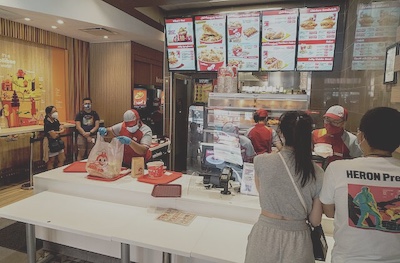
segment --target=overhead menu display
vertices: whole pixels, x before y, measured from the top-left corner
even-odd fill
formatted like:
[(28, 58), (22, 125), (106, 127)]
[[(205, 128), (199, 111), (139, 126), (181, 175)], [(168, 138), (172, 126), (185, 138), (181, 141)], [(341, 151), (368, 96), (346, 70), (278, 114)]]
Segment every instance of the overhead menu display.
[(195, 70), (195, 54), (194, 45), (193, 22), (193, 18), (192, 17), (188, 18), (165, 19), (166, 30), (165, 34), (166, 36), (168, 56), (168, 65), (170, 71)]
[(236, 66), (239, 71), (259, 71), (259, 61), (260, 31), (259, 33), (260, 16), (259, 12), (250, 12), (248, 13), (244, 13), (228, 14), (227, 19), (227, 28), (228, 46), (227, 50), (228, 58), (228, 66)]
[(369, 4), (359, 4), (357, 10), (357, 16), (355, 38), (353, 51), (352, 70), (381, 70), (384, 68), (386, 49), (387, 47), (395, 42), (396, 30), (399, 23), (400, 11), (400, 1), (388, 1), (386, 2), (373, 2)]
[(210, 15), (206, 16), (195, 16), (195, 28), (197, 61), (196, 65), (198, 71), (217, 71), (221, 67), (226, 65), (225, 58), (226, 60), (226, 36), (225, 32), (226, 24), (226, 19), (225, 15)]
[(261, 70), (266, 71), (287, 71), (295, 69), (296, 44), (298, 13), (298, 9), (287, 9), (283, 10), (262, 11), (262, 37), (261, 60)]
[(337, 5), (333, 7), (309, 8), (304, 8), (300, 9), (300, 16), (299, 23), (300, 23), (298, 40), (297, 63), (297, 70), (308, 71), (329, 71), (333, 69), (334, 55), (338, 13), (340, 9)]

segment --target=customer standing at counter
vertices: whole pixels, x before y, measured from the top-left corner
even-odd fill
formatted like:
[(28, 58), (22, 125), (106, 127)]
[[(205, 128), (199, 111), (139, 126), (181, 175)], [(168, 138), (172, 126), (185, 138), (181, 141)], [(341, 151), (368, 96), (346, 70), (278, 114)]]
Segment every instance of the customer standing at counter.
[(89, 155), (90, 152), (94, 145), (94, 139), (100, 124), (100, 120), (99, 116), (96, 111), (92, 111), (92, 103), (91, 98), (88, 97), (83, 99), (83, 110), (78, 113), (75, 118), (76, 130), (78, 131), (77, 142), (78, 151), (77, 158), (78, 162), (84, 158), (85, 154)]
[(282, 144), (275, 130), (267, 126), (266, 122), (268, 115), (268, 111), (264, 109), (259, 109), (253, 114), (253, 118), (256, 124), (247, 131), (245, 135), (247, 137), (250, 139), (256, 153), (256, 154), (271, 153), (273, 144), (279, 150), (282, 148)]
[[(257, 155), (254, 159), (255, 181), (259, 196), (261, 213), (249, 236), (246, 252), (245, 263), (293, 263), (314, 263), (313, 248), (309, 228), (306, 223), (307, 216), (313, 226), (319, 225), (322, 217), (322, 205), (318, 198), (323, 178), (323, 170), (312, 162), (311, 136), (312, 122), (311, 117), (302, 111), (289, 111), (281, 116), (279, 128), (285, 140), (285, 145), (279, 153)], [(303, 196), (307, 208), (306, 210), (302, 204), (284, 164), (286, 164), (299, 190)]]
[(152, 156), (151, 151), (149, 150), (152, 140), (152, 132), (149, 126), (145, 125), (141, 120), (138, 112), (134, 109), (130, 109), (125, 112), (123, 116), (123, 122), (119, 123), (107, 128), (103, 127), (100, 127), (99, 130), (100, 135), (104, 137), (116, 137), (123, 144), (125, 144), (124, 149), (123, 166), (127, 167), (131, 167), (132, 157), (144, 157), (145, 162), (149, 161)]
[(400, 160), (392, 157), (392, 153), (400, 146), (400, 112), (394, 109), (385, 107), (378, 107), (366, 112), (361, 121), (357, 138), (365, 157), (349, 160), (336, 161), (330, 164), (325, 172), (323, 186), (320, 195), (320, 199), (323, 204), (324, 213), (329, 217), (334, 218), (334, 235), (335, 245), (332, 252), (332, 262), (339, 263), (345, 262), (364, 263), (374, 262), (389, 263), (400, 262), (400, 218), (395, 216), (400, 212)]
[[(49, 146), (55, 140), (60, 139), (60, 135), (65, 131), (63, 127), (60, 123), (58, 119), (58, 112), (55, 106), (49, 106), (45, 108), (46, 115), (44, 121), (44, 133), (48, 140), (47, 141)], [(54, 168), (55, 161), (57, 156), (58, 163), (57, 166), (59, 167), (63, 166), (66, 158), (65, 156), (64, 149), (62, 149), (56, 152), (52, 152), (47, 145), (47, 152), (45, 152), (45, 155), (48, 154), (47, 169), (48, 171)]]
[(332, 145), (333, 152), (333, 156), (328, 157), (324, 165), (324, 168), (331, 162), (335, 160), (353, 158), (362, 156), (362, 153), (356, 139), (355, 135), (349, 132), (344, 129), (348, 116), (347, 110), (341, 106), (337, 105), (334, 105), (327, 110), (324, 116), (324, 128), (322, 129), (315, 130), (312, 132), (313, 140), (314, 145), (318, 143), (324, 143)]
[(239, 139), (240, 149), (241, 154), (243, 161), (244, 162), (248, 162), (252, 163), (253, 159), (256, 154), (256, 153), (250, 140), (250, 139), (245, 136), (239, 134), (239, 127), (230, 122), (223, 124), (222, 131), (223, 131), (227, 133), (228, 135), (236, 137)]

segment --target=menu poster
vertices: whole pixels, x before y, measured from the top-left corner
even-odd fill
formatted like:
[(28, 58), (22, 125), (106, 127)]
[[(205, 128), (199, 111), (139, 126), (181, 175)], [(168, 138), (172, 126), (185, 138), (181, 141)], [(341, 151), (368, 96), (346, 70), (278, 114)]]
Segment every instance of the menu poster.
[(310, 8), (304, 8), (300, 9), (300, 21), (297, 56), (297, 70), (308, 71), (329, 71), (333, 69), (334, 55), (336, 36), (338, 13), (340, 9), (337, 5), (332, 7)]
[(168, 66), (170, 71), (195, 70), (195, 58), (194, 41), (193, 22), (193, 18), (191, 17), (189, 18), (182, 18), (166, 19), (165, 22), (166, 29), (165, 33), (167, 45), (168, 57)]
[(259, 71), (259, 55), (260, 31), (259, 33), (260, 16), (260, 12), (250, 12), (248, 13), (242, 13), (228, 14), (227, 19), (227, 28), (228, 46), (227, 50), (228, 58), (228, 66), (234, 66), (238, 68), (238, 71)]
[(196, 52), (197, 56), (197, 61), (196, 65), (198, 71), (217, 71), (220, 67), (224, 67), (226, 64), (225, 60), (226, 58), (226, 36), (225, 32), (226, 24), (226, 15), (208, 15), (206, 16), (196, 16), (195, 19)]
[(146, 106), (147, 96), (147, 90), (145, 89), (133, 89), (133, 106), (136, 107), (144, 107)]
[(400, 10), (400, 1), (388, 1), (386, 2), (373, 2), (369, 4), (359, 4), (357, 8), (357, 16), (355, 38), (353, 50), (352, 70), (381, 70), (384, 66), (386, 48), (394, 42), (396, 37), (396, 30), (399, 24)]
[(261, 59), (261, 71), (293, 71), (295, 68), (296, 46), (298, 13), (298, 9), (285, 9), (283, 10), (279, 10), (263, 11), (262, 16), (262, 36)]
[(397, 43), (387, 48), (386, 53), (385, 67), (384, 76), (384, 84), (390, 84), (388, 83), (395, 84), (397, 81), (397, 75), (394, 68), (395, 68), (395, 58), (397, 54), (398, 56), (398, 45)]

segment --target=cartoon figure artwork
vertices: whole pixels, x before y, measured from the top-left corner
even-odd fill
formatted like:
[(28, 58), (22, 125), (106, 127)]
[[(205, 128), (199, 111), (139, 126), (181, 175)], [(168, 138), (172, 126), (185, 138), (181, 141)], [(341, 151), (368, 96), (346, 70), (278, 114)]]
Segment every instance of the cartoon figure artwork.
[(364, 185), (353, 185), (348, 185), (349, 200), (348, 204), (349, 218), (349, 226), (365, 229), (373, 229), (387, 232), (400, 233), (400, 189), (391, 187), (366, 186)]
[(6, 119), (8, 127), (15, 127), (33, 125), (39, 124), (39, 120), (43, 120), (43, 116), (38, 116), (39, 108), (38, 110), (36, 101), (40, 101), (42, 94), (42, 84), (40, 81), (38, 90), (36, 86), (36, 77), (33, 73), (19, 68), (15, 73), (9, 73), (1, 79), (0, 78), (1, 84), (0, 96), (2, 108), (2, 114)]
[(108, 163), (108, 157), (106, 152), (102, 151), (97, 153), (97, 157), (95, 161), (96, 162), (91, 162), (88, 166), (88, 168), (92, 169), (100, 173), (104, 173), (107, 169)]

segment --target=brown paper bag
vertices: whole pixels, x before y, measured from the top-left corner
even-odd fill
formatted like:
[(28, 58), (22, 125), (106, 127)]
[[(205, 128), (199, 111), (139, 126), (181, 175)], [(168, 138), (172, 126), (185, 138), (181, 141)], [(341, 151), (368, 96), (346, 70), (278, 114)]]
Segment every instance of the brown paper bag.
[(143, 175), (144, 173), (144, 158), (142, 157), (134, 157), (132, 158), (131, 169), (131, 176), (134, 178), (136, 178)]

